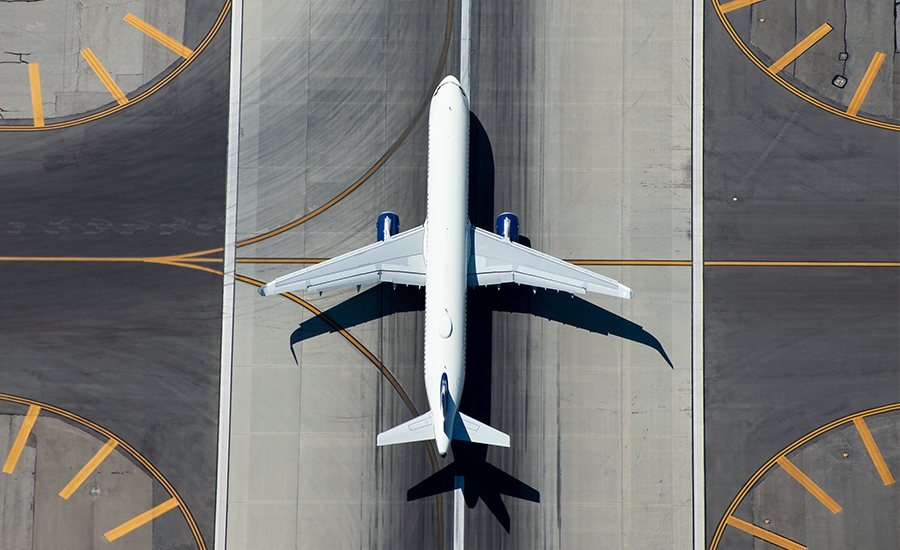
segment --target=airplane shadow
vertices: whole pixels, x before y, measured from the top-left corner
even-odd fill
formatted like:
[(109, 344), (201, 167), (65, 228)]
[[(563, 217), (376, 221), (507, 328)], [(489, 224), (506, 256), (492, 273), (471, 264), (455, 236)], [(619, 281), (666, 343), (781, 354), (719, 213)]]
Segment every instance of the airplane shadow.
[[(580, 298), (564, 293), (514, 285), (504, 285), (499, 288), (469, 288), (467, 292), (466, 361), (466, 377), (460, 411), (490, 425), (491, 407), (493, 312), (507, 312), (533, 315), (599, 334), (615, 336), (648, 346), (657, 351), (671, 368), (672, 364), (658, 339), (633, 322)], [(453, 462), (409, 490), (406, 497), (410, 501), (462, 488), (467, 507), (472, 508), (481, 500), (508, 533), (512, 521), (500, 495), (505, 495), (533, 502), (540, 502), (540, 492), (486, 461), (487, 446), (459, 441), (452, 441)], [(424, 289), (381, 283), (302, 323), (290, 336), (291, 353), (295, 344), (322, 334), (336, 332), (335, 326), (350, 328), (391, 314), (424, 310)], [(470, 114), (469, 219), (473, 225), (489, 231), (494, 231), (494, 168), (492, 148), (487, 133), (474, 113)], [(528, 238), (520, 235), (519, 243), (530, 246)]]

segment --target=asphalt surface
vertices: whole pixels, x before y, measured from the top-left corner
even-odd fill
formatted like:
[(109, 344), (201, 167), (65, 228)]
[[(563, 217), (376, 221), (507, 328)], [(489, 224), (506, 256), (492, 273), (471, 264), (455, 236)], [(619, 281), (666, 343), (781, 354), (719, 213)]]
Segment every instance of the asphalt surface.
[[(210, 547), (213, 539), (222, 289), (221, 277), (196, 270), (136, 262), (64, 262), (4, 261), (0, 301), (1, 391), (59, 406), (97, 423), (129, 442), (165, 475), (183, 497)], [(90, 123), (52, 132), (0, 133), (0, 185), (4, 198), (0, 207), (0, 257), (143, 257), (184, 254), (223, 246), (229, 41), (228, 22), (207, 49), (177, 78), (149, 98), (117, 114)], [(189, 3), (188, 20), (204, 36), (222, 7), (211, 2)], [(165, 518), (154, 531), (157, 543), (169, 547)]]
[[(812, 430), (851, 413), (899, 401), (900, 392), (900, 271), (895, 267), (760, 267), (708, 266), (705, 271), (706, 465), (707, 533), (710, 538), (732, 498), (757, 469), (786, 446)], [(710, 7), (706, 18), (705, 105), (705, 251), (706, 261), (842, 261), (897, 262), (900, 256), (900, 134), (839, 118), (811, 105), (787, 91), (750, 63), (727, 35)], [(898, 541), (889, 538), (876, 540), (873, 547), (895, 547)], [(738, 548), (751, 544), (749, 535), (731, 538), (744, 544)]]

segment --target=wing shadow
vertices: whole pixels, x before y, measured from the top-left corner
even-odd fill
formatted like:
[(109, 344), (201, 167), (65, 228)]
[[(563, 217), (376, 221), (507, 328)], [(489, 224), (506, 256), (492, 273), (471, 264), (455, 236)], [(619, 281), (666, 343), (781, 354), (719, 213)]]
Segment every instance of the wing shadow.
[[(493, 312), (504, 312), (530, 314), (599, 334), (616, 336), (651, 347), (672, 367), (671, 362), (659, 340), (635, 323), (584, 300), (567, 294), (505, 284), (499, 288), (471, 288), (467, 290), (466, 373), (464, 397), (459, 410), (476, 419), (491, 424), (491, 409)], [(453, 462), (408, 490), (407, 499), (411, 501), (461, 488), (468, 508), (474, 508), (480, 499), (506, 531), (510, 532), (511, 518), (501, 496), (505, 495), (532, 502), (540, 502), (540, 492), (486, 461), (488, 446), (454, 440), (452, 444)], [(350, 328), (394, 313), (424, 311), (424, 289), (383, 284), (371, 288), (304, 322), (290, 336), (290, 346), (296, 362), (293, 346), (303, 340), (344, 328)], [(493, 232), (494, 213), (494, 167), (492, 149), (487, 133), (474, 113), (470, 113), (469, 219), (473, 225)], [(518, 242), (530, 246), (528, 238), (521, 235)]]

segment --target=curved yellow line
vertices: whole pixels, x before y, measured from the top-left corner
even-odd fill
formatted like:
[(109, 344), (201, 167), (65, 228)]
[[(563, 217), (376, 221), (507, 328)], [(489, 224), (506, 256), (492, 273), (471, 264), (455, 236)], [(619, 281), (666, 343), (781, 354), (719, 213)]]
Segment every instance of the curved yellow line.
[(848, 415), (814, 430), (792, 443), (770, 459), (748, 480), (733, 500), (718, 525), (710, 546), (710, 550), (716, 550), (727, 523), (727, 519), (732, 515), (742, 500), (766, 471), (776, 464), (780, 458), (795, 450), (799, 447), (822, 434), (841, 425), (853, 422), (854, 418), (862, 418), (896, 410), (900, 410), (900, 403), (894, 403)]
[[(345, 329), (313, 305), (290, 293), (281, 293), (282, 296), (300, 305), (321, 319), (338, 332), (370, 361), (389, 382), (410, 411), (414, 418), (420, 414), (414, 404), (393, 375), (371, 352)], [(439, 549), (443, 549), (442, 494), (436, 495), (438, 511), (438, 533)], [(433, 442), (427, 441), (426, 446), (434, 473), (440, 471)], [(258, 287), (264, 286), (264, 282), (245, 276), (235, 274), (236, 280)]]
[(179, 494), (163, 475), (143, 456), (120, 437), (108, 430), (76, 414), (63, 409), (34, 400), (26, 398), (0, 393), (0, 400), (12, 402), (30, 406), (38, 406), (44, 411), (48, 411), (87, 427), (109, 439), (115, 440), (119, 447), (123, 448), (160, 482), (169, 494), (176, 499), (183, 514), (193, 534), (199, 549), (206, 550), (206, 546), (201, 534), (187, 506)]
[(864, 117), (849, 114), (843, 110), (831, 106), (803, 92), (773, 72), (754, 54), (748, 48), (743, 42), (726, 17), (718, 0), (711, 0), (714, 10), (728, 33), (742, 51), (757, 67), (786, 89), (802, 99), (820, 108), (840, 117), (887, 130), (900, 131), (900, 124), (886, 123)]
[(381, 158), (355, 182), (335, 197), (311, 212), (292, 222), (252, 238), (240, 241), (236, 244), (238, 248), (259, 242), (287, 231), (300, 225), (326, 211), (355, 190), (372, 176), (394, 153), (402, 144), (411, 132), (421, 117), (428, 105), (441, 77), (448, 52), (452, 26), (453, 0), (448, 0), (448, 16), (443, 47), (438, 68), (426, 96), (413, 119), (395, 142)]
[(0, 131), (36, 131), (60, 129), (70, 127), (89, 122), (108, 116), (143, 100), (150, 96), (181, 73), (207, 46), (218, 32), (229, 12), (231, 7), (231, 0), (226, 1), (216, 21), (201, 43), (195, 48), (192, 55), (186, 59), (177, 67), (157, 83), (137, 96), (120, 105), (118, 104), (100, 112), (66, 121), (38, 126), (12, 125), (0, 125)]

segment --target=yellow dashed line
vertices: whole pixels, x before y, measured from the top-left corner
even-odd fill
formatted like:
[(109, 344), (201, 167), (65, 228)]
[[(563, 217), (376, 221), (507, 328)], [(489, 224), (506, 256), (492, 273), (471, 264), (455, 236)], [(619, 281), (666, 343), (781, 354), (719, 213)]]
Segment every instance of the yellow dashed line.
[(763, 1), (761, 0), (734, 0), (720, 5), (722, 13), (726, 13)]
[(795, 60), (833, 29), (828, 23), (825, 23), (818, 28), (796, 45), (768, 68), (773, 73), (778, 73)]
[(107, 442), (64, 488), (58, 495), (67, 501), (71, 496), (83, 483), (89, 476), (94, 469), (98, 467), (117, 445), (117, 442), (113, 439), (109, 439)]
[(807, 547), (792, 541), (786, 538), (752, 524), (731, 516), (726, 521), (727, 524), (733, 526), (754, 536), (772, 544), (788, 550), (806, 550)]
[(29, 63), (28, 66), (30, 87), (33, 112), (33, 123), (36, 128), (44, 127), (44, 119), (39, 67), (38, 63)]
[(777, 463), (790, 475), (830, 510), (834, 515), (843, 509), (816, 484), (798, 468), (785, 456), (778, 457)]
[(172, 498), (167, 501), (143, 513), (115, 528), (105, 533), (104, 536), (109, 542), (112, 542), (149, 522), (171, 510), (179, 506), (178, 499)]
[(863, 418), (860, 417), (853, 420), (856, 427), (879, 474), (885, 486), (893, 484), (895, 481), (888, 468), (881, 454), (879, 449), (872, 436)]
[(885, 54), (880, 52), (876, 52), (858, 88), (853, 97), (847, 110), (847, 113), (852, 116), (857, 114), (885, 58)]
[(130, 13), (128, 13), (124, 18), (125, 21), (132, 25), (145, 34), (171, 50), (178, 55), (184, 58), (189, 58), (194, 52), (173, 38), (167, 35), (158, 29), (147, 23)]
[(120, 105), (125, 105), (128, 101), (124, 94), (100, 62), (89, 48), (85, 48), (81, 53), (84, 58), (107, 89)]
[(20, 456), (26, 444), (29, 435), (40, 412), (41, 408), (35, 405), (29, 405), (29, 408), (15, 440), (10, 450), (2, 471), (7, 474), (12, 474)]

